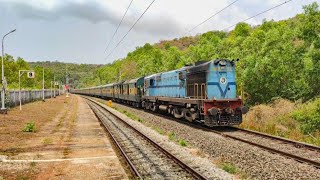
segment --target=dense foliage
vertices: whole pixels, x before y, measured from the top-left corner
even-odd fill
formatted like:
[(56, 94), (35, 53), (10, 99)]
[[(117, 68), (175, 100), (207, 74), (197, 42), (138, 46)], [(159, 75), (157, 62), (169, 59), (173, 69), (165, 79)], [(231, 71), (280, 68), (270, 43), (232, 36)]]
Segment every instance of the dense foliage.
[(102, 66), (103, 65), (89, 64), (78, 64), (70, 63), (56, 62), (45, 61), (43, 62), (29, 62), (31, 68), (34, 68), (38, 66), (43, 67), (53, 72), (57, 81), (62, 82), (64, 85), (66, 80), (66, 75), (67, 73), (69, 85), (79, 87), (93, 86), (100, 83), (101, 82), (98, 82), (96, 78), (98, 74), (97, 73), (98, 68)]
[(303, 104), (299, 110), (293, 112), (291, 116), (293, 118), (301, 123), (301, 128), (303, 133), (306, 134), (310, 134), (315, 132), (320, 131), (320, 98), (319, 98), (312, 102), (308, 102), (307, 104)]
[(169, 41), (163, 41), (154, 45), (146, 44), (129, 53), (126, 58), (114, 62), (101, 67), (97, 72), (97, 77), (99, 84), (111, 83), (114, 82), (174, 69), (202, 60), (209, 60), (218, 58), (241, 59), (237, 65), (237, 75), (238, 89), (245, 92), (248, 104), (263, 103), (269, 102), (275, 97), (280, 97), (292, 100), (306, 100), (319, 95), (320, 69), (320, 14), (317, 2), (304, 7), (304, 13), (288, 20), (276, 22), (274, 21), (264, 21), (261, 26), (253, 27), (245, 23), (239, 23), (234, 30), (229, 33), (217, 31), (208, 32), (194, 37), (186, 37)]
[[(65, 84), (66, 70), (67, 69), (69, 84), (79, 86), (90, 86), (100, 83), (95, 81), (96, 71), (101, 65), (74, 64), (70, 63), (50, 62), (49, 61), (43, 62), (27, 62), (23, 59), (19, 57), (16, 59), (9, 55), (5, 55), (4, 59), (5, 75), (8, 85), (8, 89), (18, 89), (19, 85), (19, 70), (31, 70), (31, 69), (35, 71), (35, 79), (28, 79), (26, 74), (21, 75), (21, 89), (42, 89), (43, 69), (44, 67), (45, 79), (45, 88), (49, 89), (51, 86), (51, 81), (54, 81), (54, 75), (56, 81), (62, 83), (60, 84)], [(1, 68), (0, 73), (1, 75)]]

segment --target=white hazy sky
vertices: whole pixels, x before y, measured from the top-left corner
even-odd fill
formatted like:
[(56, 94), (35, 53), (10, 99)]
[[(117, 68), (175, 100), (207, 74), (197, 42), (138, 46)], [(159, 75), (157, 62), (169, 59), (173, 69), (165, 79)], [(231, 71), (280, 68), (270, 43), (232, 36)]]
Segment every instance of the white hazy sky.
[[(105, 48), (122, 16), (129, 4), (130, 0), (0, 0), (0, 37), (16, 27), (17, 31), (6, 38), (5, 43), (5, 52), (16, 57), (20, 56), (29, 61), (36, 61), (55, 60), (67, 62), (82, 63), (105, 64), (126, 56), (127, 53), (134, 50), (138, 46), (143, 46), (146, 42), (153, 43), (166, 39), (171, 39), (179, 37), (187, 31), (208, 17), (234, 1), (235, 0), (156, 0), (155, 2), (114, 53), (106, 60)], [(206, 32), (210, 30), (220, 30), (278, 4), (286, 0), (239, 0), (233, 5), (204, 24), (193, 31), (190, 35)], [(320, 6), (320, 0), (295, 0), (266, 13), (247, 22), (254, 25), (261, 23), (262, 19), (275, 20), (286, 19), (302, 12), (302, 6), (316, 1)], [(107, 52), (111, 50), (122, 37), (149, 4), (153, 0), (134, 0), (123, 23)]]

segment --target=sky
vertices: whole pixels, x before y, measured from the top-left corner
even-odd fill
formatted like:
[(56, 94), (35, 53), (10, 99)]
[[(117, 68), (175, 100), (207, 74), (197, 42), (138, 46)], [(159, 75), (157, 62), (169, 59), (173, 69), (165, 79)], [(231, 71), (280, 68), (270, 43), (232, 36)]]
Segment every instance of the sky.
[[(133, 0), (126, 16), (118, 32), (106, 51), (106, 47), (129, 4), (131, 0), (0, 0), (0, 37), (13, 29), (18, 29), (13, 33), (6, 37), (5, 42), (5, 52), (15, 57), (21, 57), (28, 61), (57, 61), (77, 63), (96, 64), (105, 64), (110, 63), (117, 59), (126, 57), (127, 53), (135, 50), (137, 46), (142, 46), (146, 43), (154, 43), (165, 40), (182, 37), (184, 35), (194, 35), (212, 30), (222, 30), (247, 18), (281, 3), (287, 0), (239, 0), (235, 3), (208, 21), (191, 32), (187, 33), (190, 29), (236, 0), (156, 0), (145, 14), (115, 51), (107, 58), (108, 55), (115, 46), (153, 0)], [(270, 20), (278, 20), (287, 19), (303, 12), (302, 6), (316, 2), (320, 5), (320, 0), (293, 0), (284, 5), (246, 22), (252, 25), (260, 25), (263, 19)]]

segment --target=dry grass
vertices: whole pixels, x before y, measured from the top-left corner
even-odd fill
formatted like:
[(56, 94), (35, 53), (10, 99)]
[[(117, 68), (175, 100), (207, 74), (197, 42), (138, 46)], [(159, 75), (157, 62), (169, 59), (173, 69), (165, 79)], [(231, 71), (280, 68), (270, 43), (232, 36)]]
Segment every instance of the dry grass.
[(291, 139), (319, 145), (317, 142), (317, 139), (320, 139), (319, 133), (312, 135), (313, 137), (306, 135), (302, 134), (300, 127), (300, 123), (291, 117), (292, 112), (298, 109), (303, 105), (286, 100), (282, 99), (278, 99), (272, 103), (267, 105), (263, 104), (252, 107), (248, 113), (244, 117), (243, 123), (239, 127), (244, 128), (262, 132)]
[[(40, 101), (32, 103), (27, 104), (22, 107), (22, 111), (19, 110), (19, 108), (14, 108), (9, 111), (7, 115), (0, 115), (0, 152), (2, 152), (6, 149), (16, 148), (24, 145), (27, 140), (37, 137), (38, 134), (43, 126), (54, 119), (58, 113), (62, 111), (63, 107), (64, 101), (69, 101), (68, 99), (66, 100), (65, 97), (60, 96), (60, 97), (49, 99), (44, 102)], [(37, 125), (37, 130), (35, 133), (31, 133), (23, 132), (22, 130), (25, 126), (25, 124), (29, 122), (32, 121)]]

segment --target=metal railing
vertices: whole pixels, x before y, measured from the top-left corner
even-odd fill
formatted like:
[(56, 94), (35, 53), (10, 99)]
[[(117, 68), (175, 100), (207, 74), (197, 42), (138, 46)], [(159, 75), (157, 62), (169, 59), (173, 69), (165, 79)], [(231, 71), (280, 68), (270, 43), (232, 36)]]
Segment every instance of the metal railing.
[[(42, 90), (21, 90), (21, 102), (22, 104), (26, 104), (32, 102), (40, 100), (44, 99), (43, 98)], [(11, 108), (17, 106), (19, 106), (19, 91), (17, 90), (8, 90), (10, 91), (6, 91), (5, 98), (5, 104), (7, 108), (9, 107)], [(54, 91), (50, 90), (51, 89), (47, 89), (45, 90), (44, 91), (44, 95), (45, 99), (51, 98), (54, 97)], [(63, 93), (61, 91), (59, 94), (59, 90), (56, 90), (55, 93), (56, 96), (60, 96), (58, 95)], [(1, 101), (1, 97), (0, 99)]]

